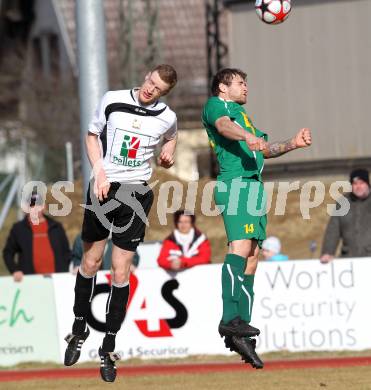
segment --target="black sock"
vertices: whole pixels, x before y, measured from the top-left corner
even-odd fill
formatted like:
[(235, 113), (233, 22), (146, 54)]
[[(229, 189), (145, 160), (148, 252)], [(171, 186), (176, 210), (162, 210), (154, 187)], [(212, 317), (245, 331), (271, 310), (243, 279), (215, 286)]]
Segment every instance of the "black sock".
[(75, 320), (73, 325), (72, 332), (75, 335), (82, 335), (86, 328), (86, 319), (89, 309), (94, 290), (96, 280), (96, 276), (90, 277), (81, 274), (79, 269), (76, 276), (75, 293), (75, 300), (73, 309), (75, 316)]
[(107, 301), (106, 310), (106, 332), (105, 336), (103, 340), (102, 349), (105, 352), (113, 352), (115, 348), (115, 340), (117, 332), (120, 330), (122, 322), (123, 322), (126, 314), (126, 308), (128, 300), (129, 294), (129, 283), (119, 286), (112, 284), (110, 293)]

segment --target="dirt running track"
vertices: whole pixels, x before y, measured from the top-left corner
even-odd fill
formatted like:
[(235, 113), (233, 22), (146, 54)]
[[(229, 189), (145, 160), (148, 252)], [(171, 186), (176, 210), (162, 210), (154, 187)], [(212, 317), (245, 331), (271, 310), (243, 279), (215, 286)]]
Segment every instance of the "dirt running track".
[[(181, 373), (209, 373), (213, 372), (253, 370), (249, 365), (245, 365), (241, 363), (208, 363), (206, 364), (186, 364), (168, 365), (124, 366), (119, 368), (118, 373), (120, 376), (151, 375), (159, 374), (163, 375)], [(28, 370), (6, 370), (0, 371), (0, 382), (39, 379), (89, 378), (98, 375), (98, 368), (62, 368), (60, 369)], [(347, 357), (343, 358), (331, 358), (313, 359), (291, 360), (269, 361), (265, 365), (264, 370), (296, 369), (303, 368), (345, 367), (350, 366), (366, 366), (371, 365), (371, 357)]]

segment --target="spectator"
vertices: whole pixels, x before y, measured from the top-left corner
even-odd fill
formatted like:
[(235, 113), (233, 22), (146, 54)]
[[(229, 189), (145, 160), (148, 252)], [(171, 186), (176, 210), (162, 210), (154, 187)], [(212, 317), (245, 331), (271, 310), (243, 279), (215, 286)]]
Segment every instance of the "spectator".
[(371, 256), (371, 202), (370, 189), (369, 172), (365, 169), (356, 169), (351, 172), (350, 177), (350, 181), (352, 188), (352, 192), (343, 196), (348, 200), (350, 207), (348, 213), (343, 216), (331, 216), (324, 236), (320, 260), (323, 263), (327, 263), (333, 260), (340, 240), (342, 240), (341, 257), (364, 257)]
[(62, 225), (58, 222), (43, 213), (44, 209), (43, 199), (37, 194), (33, 193), (30, 198), (28, 212), (24, 219), (14, 224), (12, 227), (3, 250), (3, 255), (6, 267), (13, 276), (14, 281), (18, 282), (22, 281), (24, 274), (47, 274), (57, 272), (67, 272), (69, 267), (71, 255), (68, 240)]
[[(75, 239), (72, 249), (72, 253), (73, 273), (76, 274), (79, 267), (81, 263), (83, 252), (83, 244), (81, 234), (78, 234)], [(106, 246), (104, 252), (102, 264), (101, 269), (104, 270), (111, 270), (112, 254), (112, 240), (110, 236), (107, 240)], [(132, 263), (132, 267), (131, 268), (133, 272), (138, 266), (139, 262), (139, 256), (137, 252), (135, 252)]]
[(183, 210), (178, 210), (174, 215), (174, 221), (175, 229), (164, 241), (157, 261), (160, 267), (169, 270), (180, 271), (196, 265), (210, 263), (211, 254), (211, 250), (209, 241), (204, 234), (199, 231), (195, 226), (195, 221), (196, 219), (194, 215), (190, 215)]
[(281, 244), (280, 239), (274, 236), (271, 236), (264, 240), (262, 246), (262, 251), (263, 259), (267, 261), (284, 261), (288, 260), (288, 256), (285, 255), (281, 253)]

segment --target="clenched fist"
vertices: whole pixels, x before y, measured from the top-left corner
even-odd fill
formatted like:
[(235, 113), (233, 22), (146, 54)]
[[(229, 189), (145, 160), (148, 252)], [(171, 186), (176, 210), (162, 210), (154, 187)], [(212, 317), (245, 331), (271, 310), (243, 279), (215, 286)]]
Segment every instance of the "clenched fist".
[(173, 156), (169, 153), (164, 151), (162, 151), (159, 156), (158, 159), (158, 164), (163, 167), (168, 169), (169, 168), (174, 164), (174, 160)]
[(296, 135), (294, 138), (294, 141), (296, 148), (301, 148), (306, 147), (311, 145), (312, 141), (311, 132), (309, 128), (302, 128)]
[(249, 133), (247, 133), (246, 136), (246, 143), (248, 147), (251, 151), (261, 151), (267, 148), (267, 142), (262, 138), (257, 137)]

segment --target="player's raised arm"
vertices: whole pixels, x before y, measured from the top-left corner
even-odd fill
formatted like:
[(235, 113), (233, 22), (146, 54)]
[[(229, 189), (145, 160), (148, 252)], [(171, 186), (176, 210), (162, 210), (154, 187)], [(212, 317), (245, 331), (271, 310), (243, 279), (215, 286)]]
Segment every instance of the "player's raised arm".
[(265, 148), (262, 151), (265, 158), (275, 158), (293, 150), (310, 146), (312, 142), (311, 131), (307, 128), (302, 128), (293, 138), (285, 141), (271, 143), (267, 143)]
[(262, 151), (266, 149), (268, 144), (264, 139), (257, 137), (250, 133), (245, 130), (236, 124), (227, 116), (222, 116), (215, 122), (215, 126), (219, 134), (229, 139), (234, 140), (240, 140), (245, 141), (250, 150), (257, 151)]

